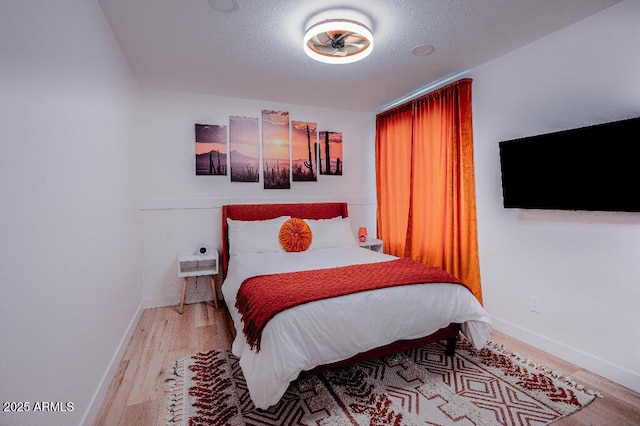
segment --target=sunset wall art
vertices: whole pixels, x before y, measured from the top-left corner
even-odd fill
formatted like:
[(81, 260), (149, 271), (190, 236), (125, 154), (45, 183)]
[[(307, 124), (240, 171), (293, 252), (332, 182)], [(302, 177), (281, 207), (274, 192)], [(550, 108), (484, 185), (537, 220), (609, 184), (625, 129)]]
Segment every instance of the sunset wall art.
[(344, 167), (343, 150), (343, 133), (335, 131), (318, 131), (318, 123), (313, 121), (291, 120), (289, 112), (264, 109), (261, 113), (262, 118), (230, 115), (227, 124), (195, 124), (195, 143), (196, 175), (211, 175), (230, 176), (230, 182), (258, 183), (262, 179), (264, 189), (291, 189), (291, 182), (317, 182), (319, 175), (342, 175)]
[(227, 126), (221, 125), (195, 124), (195, 143), (196, 175), (227, 175)]
[(258, 118), (230, 116), (229, 121), (230, 156), (231, 182), (259, 182), (259, 171), (260, 155), (259, 122)]
[(290, 145), (289, 112), (262, 110), (262, 141), (263, 171), (264, 189), (290, 189)]
[(343, 169), (342, 132), (319, 131), (319, 136), (320, 154), (319, 163), (320, 175), (343, 175)]
[(312, 122), (291, 121), (292, 165), (292, 181), (317, 181), (318, 140), (317, 133), (317, 124)]

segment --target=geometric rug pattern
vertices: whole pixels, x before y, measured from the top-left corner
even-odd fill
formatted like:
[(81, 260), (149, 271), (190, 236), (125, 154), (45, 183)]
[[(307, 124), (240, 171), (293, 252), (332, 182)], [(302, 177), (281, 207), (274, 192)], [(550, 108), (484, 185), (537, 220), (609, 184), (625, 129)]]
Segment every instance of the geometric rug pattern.
[(489, 425), (547, 425), (582, 408), (592, 401), (597, 393), (584, 390), (568, 379), (506, 352), (499, 346), (490, 344), (477, 351), (462, 337), (458, 342), (455, 357), (446, 357), (444, 344), (434, 343), (374, 360), (320, 373), (305, 375), (292, 382), (279, 403), (266, 410), (257, 409), (251, 401), (238, 360), (227, 350), (200, 353), (172, 363), (171, 374), (167, 381), (169, 387), (168, 424), (177, 425)]

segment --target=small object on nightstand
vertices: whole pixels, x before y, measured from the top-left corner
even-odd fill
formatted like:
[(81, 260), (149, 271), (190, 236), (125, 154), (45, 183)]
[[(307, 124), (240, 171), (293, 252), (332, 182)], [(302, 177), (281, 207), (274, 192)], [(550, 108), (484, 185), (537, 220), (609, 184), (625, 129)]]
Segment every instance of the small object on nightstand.
[(383, 241), (379, 239), (373, 238), (367, 238), (363, 241), (359, 242), (359, 246), (370, 250), (382, 253), (383, 251)]
[(218, 308), (217, 288), (215, 284), (214, 275), (218, 274), (218, 254), (217, 250), (207, 250), (205, 254), (194, 254), (190, 252), (183, 252), (178, 255), (178, 276), (184, 278), (183, 285), (180, 308), (180, 314), (182, 314), (184, 304), (187, 282), (189, 277), (205, 276), (209, 276), (214, 297), (214, 307)]
[(209, 246), (205, 244), (201, 244), (196, 251), (195, 250), (193, 254), (198, 255), (206, 255), (210, 253), (211, 251), (210, 247)]
[(367, 238), (367, 231), (366, 227), (359, 227), (358, 233), (359, 241), (362, 243), (366, 242)]

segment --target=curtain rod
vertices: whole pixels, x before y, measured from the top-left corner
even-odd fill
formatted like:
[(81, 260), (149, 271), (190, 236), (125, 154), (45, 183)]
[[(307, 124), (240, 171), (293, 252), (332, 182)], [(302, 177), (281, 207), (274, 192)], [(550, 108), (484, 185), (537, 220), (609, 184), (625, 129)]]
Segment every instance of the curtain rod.
[(380, 107), (374, 112), (380, 113), (391, 109), (402, 104), (419, 97), (425, 94), (441, 87), (453, 81), (458, 79), (471, 70), (472, 69), (466, 69), (457, 73), (444, 77), (418, 89), (406, 95)]

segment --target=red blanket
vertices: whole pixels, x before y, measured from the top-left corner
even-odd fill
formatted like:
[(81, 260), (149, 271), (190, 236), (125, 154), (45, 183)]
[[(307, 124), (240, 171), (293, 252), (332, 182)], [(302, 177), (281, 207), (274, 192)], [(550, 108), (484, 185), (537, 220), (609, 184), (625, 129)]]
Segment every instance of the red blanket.
[(259, 352), (262, 332), (267, 322), (277, 314), (289, 308), (309, 302), (370, 290), (403, 285), (427, 283), (452, 283), (464, 285), (460, 280), (440, 268), (425, 265), (407, 258), (396, 260), (374, 263), (305, 271), (265, 275), (250, 277), (243, 282), (238, 292), (236, 307), (241, 315), (243, 323), (243, 331), (251, 348)]

